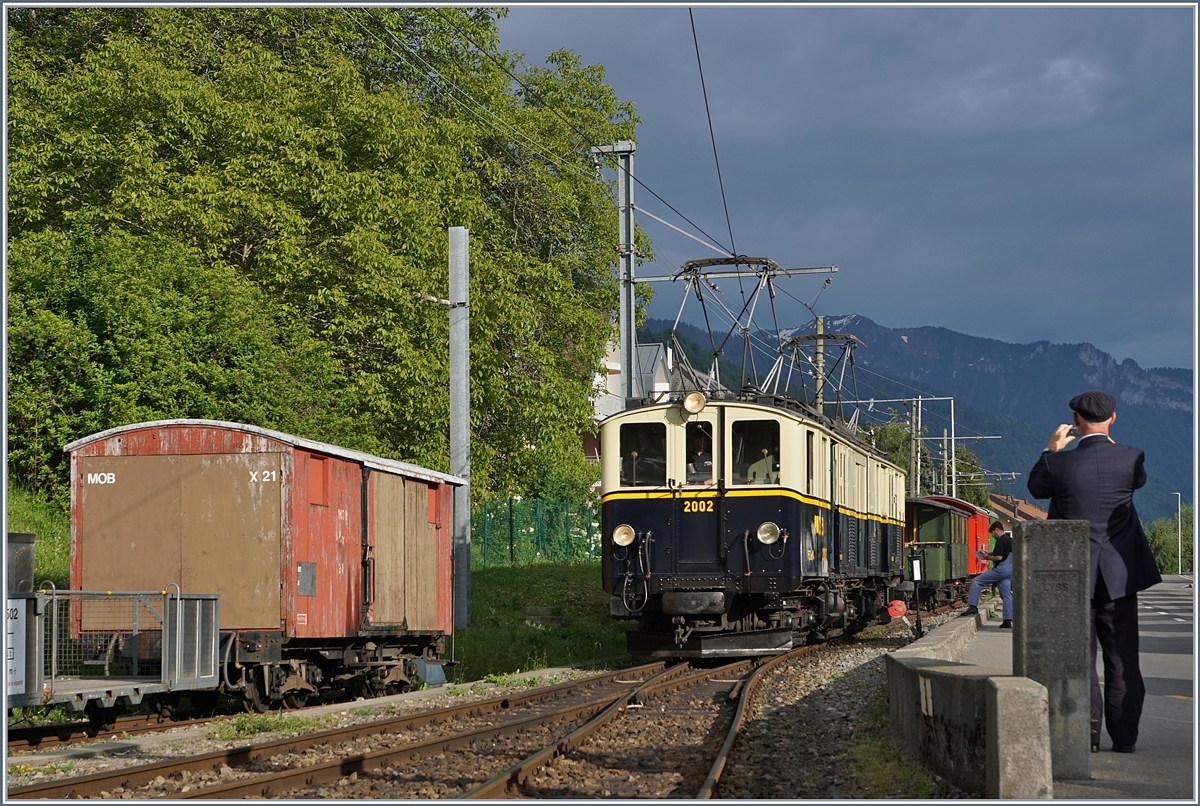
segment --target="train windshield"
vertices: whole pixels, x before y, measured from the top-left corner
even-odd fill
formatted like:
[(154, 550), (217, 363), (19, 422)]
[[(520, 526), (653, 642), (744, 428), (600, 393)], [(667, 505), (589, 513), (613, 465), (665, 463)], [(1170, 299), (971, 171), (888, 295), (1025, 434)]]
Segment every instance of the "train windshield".
[(629, 423), (621, 426), (620, 435), (620, 486), (666, 486), (666, 425), (661, 423)]
[(743, 420), (734, 422), (732, 426), (734, 484), (778, 484), (780, 466), (779, 462), (780, 428), (777, 420)]
[(713, 424), (708, 422), (691, 422), (686, 425), (686, 484), (710, 485), (714, 483), (713, 437)]

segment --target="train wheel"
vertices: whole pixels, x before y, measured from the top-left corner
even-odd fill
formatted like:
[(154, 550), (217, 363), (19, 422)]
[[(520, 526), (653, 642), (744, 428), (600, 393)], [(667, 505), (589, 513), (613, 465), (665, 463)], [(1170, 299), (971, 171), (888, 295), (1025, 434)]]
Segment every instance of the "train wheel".
[(196, 713), (206, 716), (212, 716), (217, 710), (220, 700), (220, 694), (216, 691), (194, 691), (188, 693), (187, 697), (191, 704), (192, 710)]
[(284, 706), (290, 709), (298, 709), (303, 708), (307, 705), (309, 698), (309, 692), (303, 691), (298, 691), (283, 695), (283, 702)]
[(271, 709), (271, 701), (265, 697), (257, 684), (250, 682), (242, 689), (242, 701), (245, 711), (249, 713), (265, 713)]
[(114, 727), (117, 717), (125, 710), (120, 703), (112, 707), (103, 707), (99, 700), (89, 700), (85, 707), (85, 713), (88, 718), (90, 731), (92, 736)]

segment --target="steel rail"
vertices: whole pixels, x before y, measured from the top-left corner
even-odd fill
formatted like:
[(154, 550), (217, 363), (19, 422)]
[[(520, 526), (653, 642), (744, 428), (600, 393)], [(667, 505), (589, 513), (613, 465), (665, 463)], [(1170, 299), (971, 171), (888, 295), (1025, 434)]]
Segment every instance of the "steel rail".
[(157, 714), (120, 717), (112, 728), (96, 733), (89, 722), (60, 723), (9, 728), (7, 745), (9, 752), (39, 749), (44, 742), (50, 741), (57, 745), (71, 745), (86, 741), (102, 741), (127, 735), (135, 735), (171, 729), (193, 727), (227, 717), (217, 716), (175, 720)]
[(639, 703), (657, 694), (695, 686), (719, 675), (742, 672), (758, 662), (754, 660), (744, 660), (713, 669), (696, 670), (686, 665), (677, 666), (656, 675), (616, 700), (598, 715), (565, 737), (530, 756), (494, 778), (459, 796), (463, 799), (494, 799), (507, 797), (510, 789), (525, 783), (537, 769), (550, 763), (554, 758), (563, 755), (580, 746), (603, 726), (611, 721), (631, 704)]
[[(729, 754), (745, 720), (749, 704), (752, 700), (759, 684), (765, 678), (766, 673), (780, 664), (813, 651), (822, 645), (800, 647), (770, 659), (754, 670), (741, 687), (740, 698), (731, 727), (706, 779), (695, 797), (699, 799), (710, 799), (714, 797), (721, 776), (727, 763)], [(739, 692), (736, 688), (730, 695), (731, 698), (737, 696)]]
[[(8, 789), (9, 798), (52, 798), (85, 797), (118, 787), (129, 789), (149, 783), (159, 776), (166, 778), (181, 772), (218, 770), (224, 766), (234, 767), (286, 753), (295, 753), (317, 745), (351, 741), (374, 734), (400, 731), (462, 718), (504, 711), (514, 707), (542, 702), (603, 685), (622, 684), (620, 677), (654, 672), (663, 668), (663, 662), (657, 662), (542, 688), (519, 694), (502, 696), (450, 708), (428, 711), (342, 728), (335, 728), (310, 734), (213, 752), (181, 760), (176, 759), (73, 778)], [(215, 788), (207, 787), (177, 797), (207, 797)]]
[(615, 694), (608, 697), (513, 721), (497, 726), (490, 726), (463, 733), (440, 737), (397, 747), (357, 754), (332, 761), (255, 776), (251, 778), (196, 789), (172, 796), (182, 798), (224, 799), (252, 797), (269, 798), (295, 788), (312, 787), (337, 780), (350, 774), (371, 772), (400, 763), (417, 761), (423, 757), (478, 745), (491, 739), (518, 734), (554, 723), (587, 717), (621, 699), (622, 695)]

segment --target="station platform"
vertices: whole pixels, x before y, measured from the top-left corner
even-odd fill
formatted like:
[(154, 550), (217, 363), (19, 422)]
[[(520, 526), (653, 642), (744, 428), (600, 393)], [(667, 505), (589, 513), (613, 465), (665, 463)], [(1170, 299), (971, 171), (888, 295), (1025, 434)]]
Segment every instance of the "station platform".
[[(1108, 734), (1102, 732), (1101, 751), (1090, 756), (1091, 780), (1054, 780), (1054, 798), (1106, 802), (1120, 800), (1184, 800), (1197, 803), (1196, 787), (1194, 614), (1195, 594), (1192, 576), (1164, 575), (1164, 582), (1138, 594), (1141, 672), (1147, 689), (1135, 754), (1114, 753)], [(961, 662), (992, 667), (1012, 672), (1013, 630), (999, 630), (1000, 618), (992, 618), (984, 623), (963, 653)]]

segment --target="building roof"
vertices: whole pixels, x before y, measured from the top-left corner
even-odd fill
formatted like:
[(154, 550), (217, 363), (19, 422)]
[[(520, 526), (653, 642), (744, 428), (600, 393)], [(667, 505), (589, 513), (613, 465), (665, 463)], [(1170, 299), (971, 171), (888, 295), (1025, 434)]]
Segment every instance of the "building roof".
[(1035, 505), (1014, 496), (997, 494), (993, 493), (990, 497), (991, 508), (1003, 519), (1019, 522), (1047, 519), (1048, 513)]
[(466, 484), (465, 479), (411, 464), (397, 461), (252, 425), (223, 421), (200, 419), (173, 419), (138, 423), (112, 428), (77, 440), (65, 446), (64, 451), (68, 453), (92, 443), (137, 430), (167, 427), (187, 427), (210, 428), (235, 431), (266, 437), (302, 449), (337, 457), (359, 463), (368, 468), (424, 480), (461, 486)]

